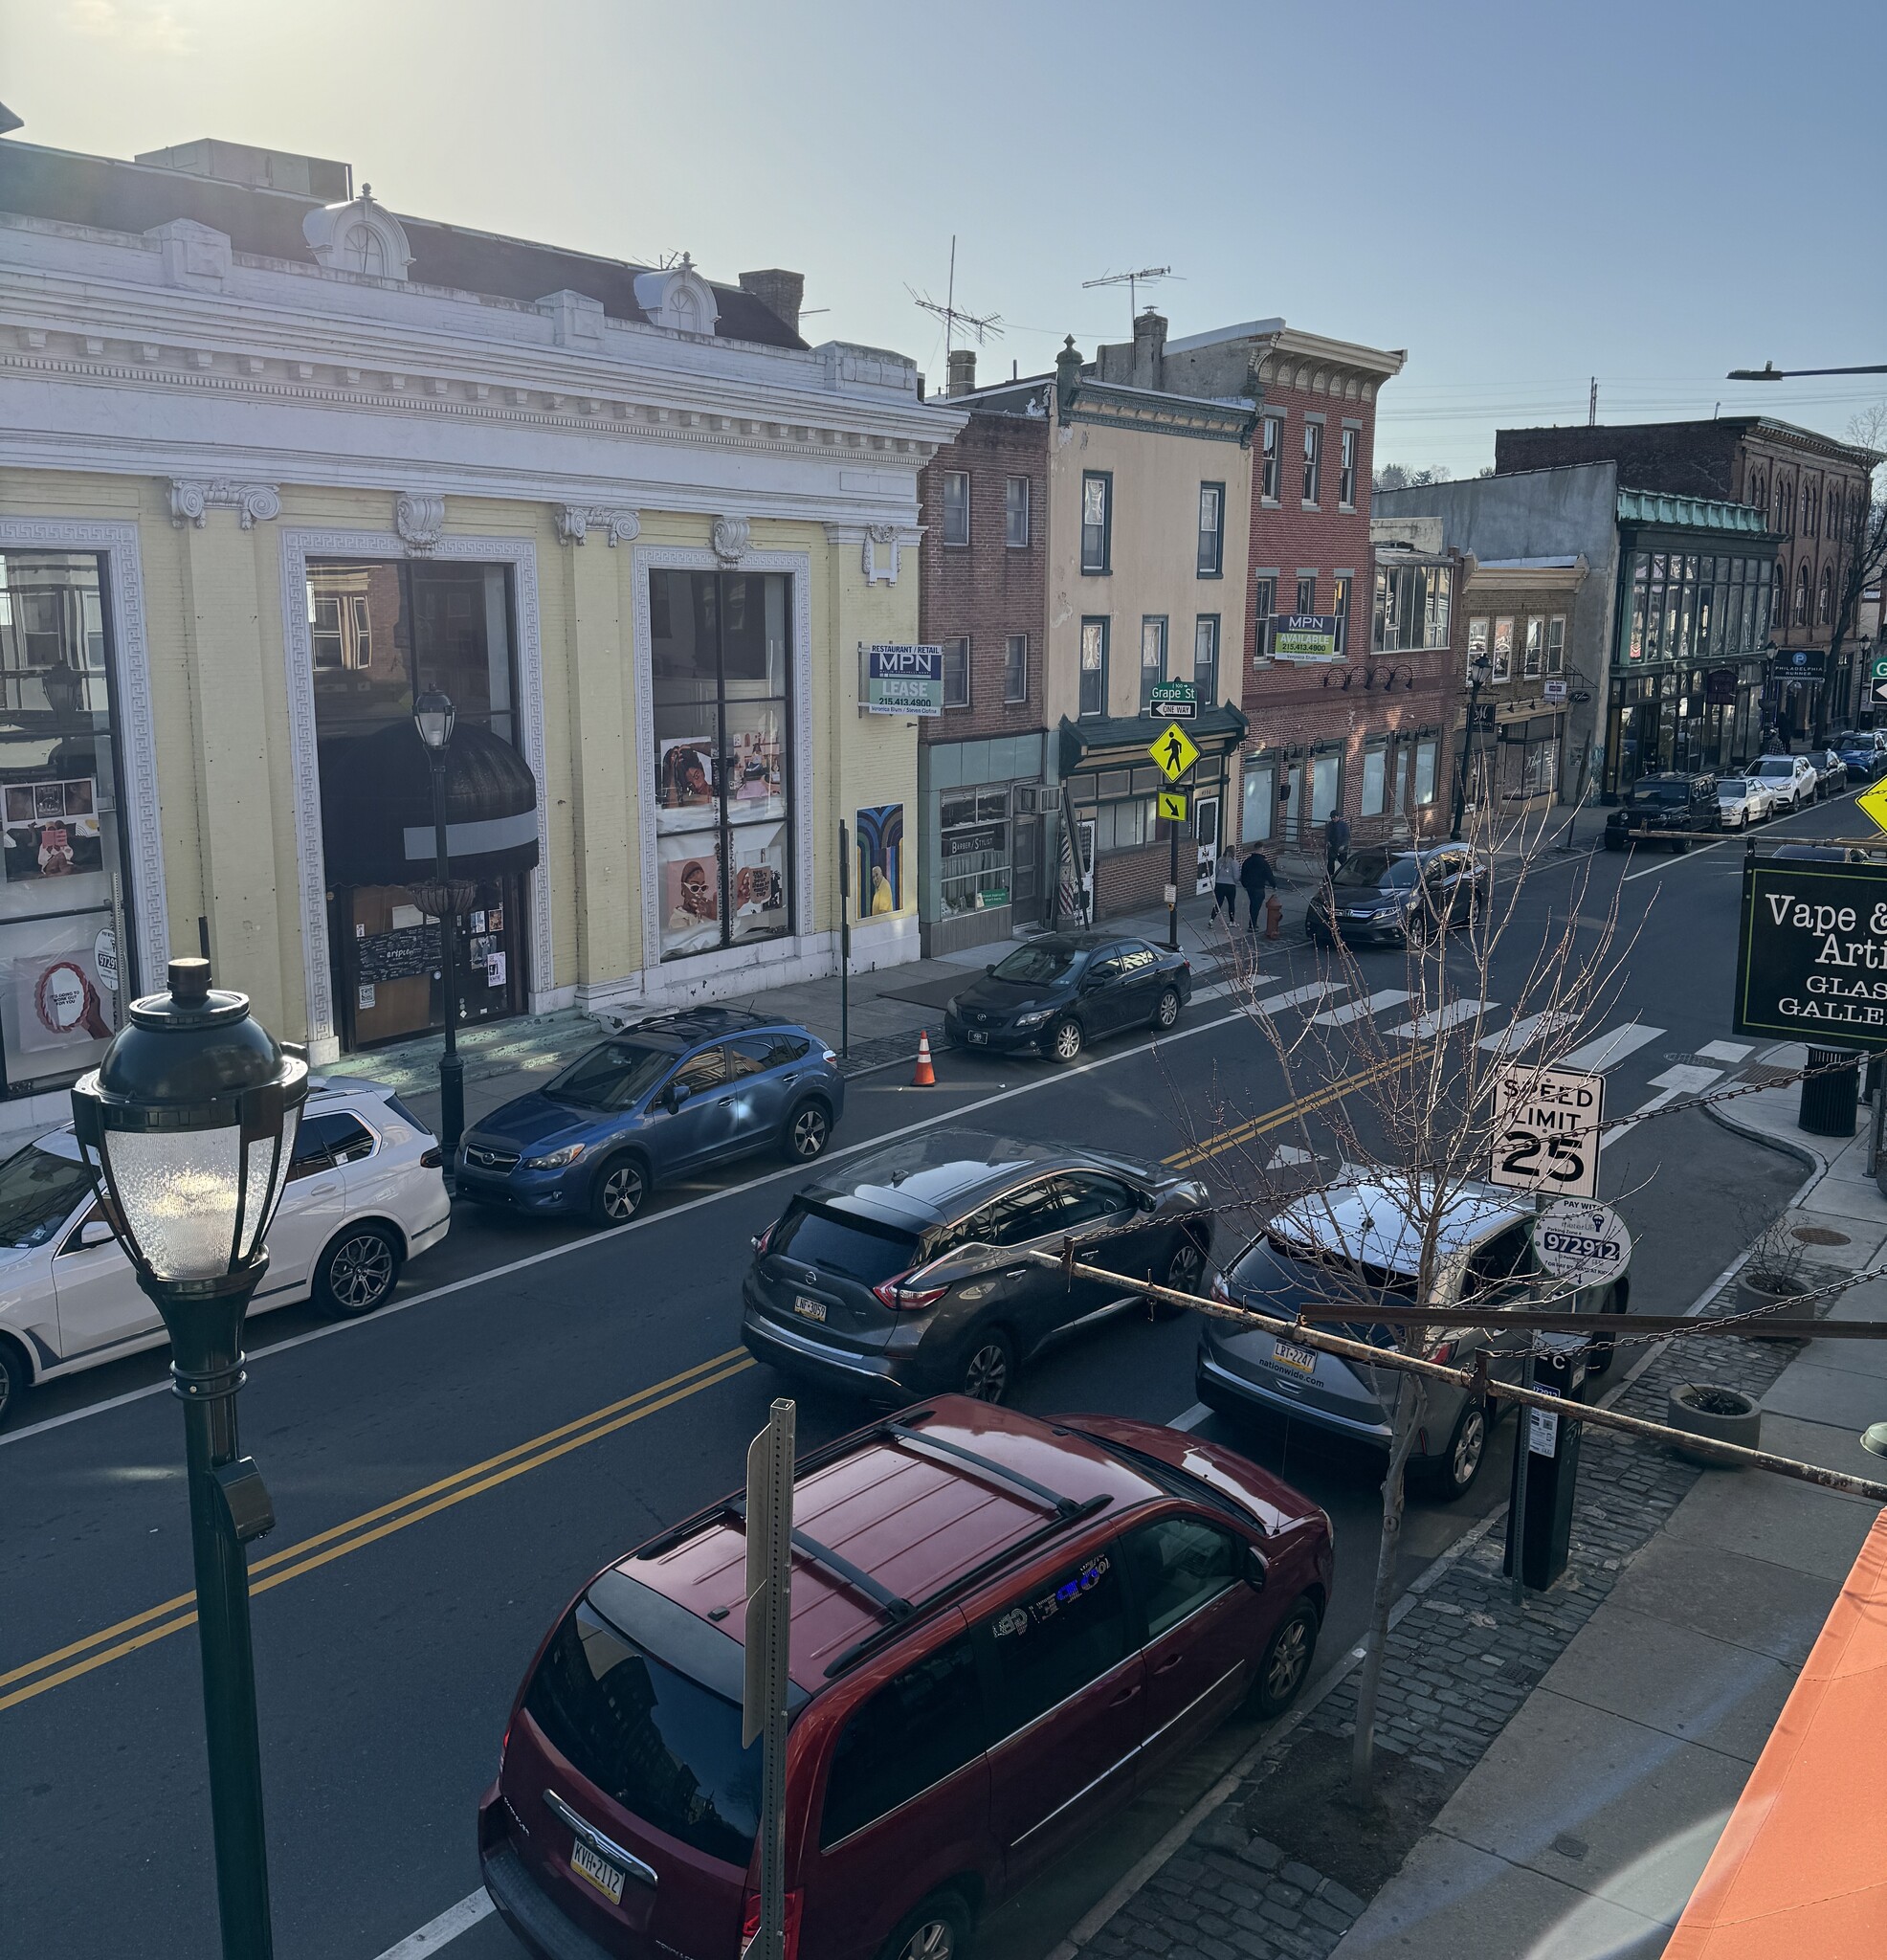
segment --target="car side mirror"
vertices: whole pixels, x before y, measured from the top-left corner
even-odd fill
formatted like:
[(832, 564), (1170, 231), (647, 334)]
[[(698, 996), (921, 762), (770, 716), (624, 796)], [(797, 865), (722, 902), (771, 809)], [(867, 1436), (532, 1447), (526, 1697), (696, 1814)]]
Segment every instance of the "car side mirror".
[(1245, 1548), (1245, 1578), (1254, 1591), (1262, 1592), (1267, 1584), (1268, 1572), (1267, 1561), (1255, 1547), (1248, 1545)]
[(109, 1221), (102, 1219), (91, 1219), (81, 1226), (78, 1242), (81, 1249), (90, 1249), (113, 1242), (115, 1235)]
[(996, 966), (993, 962), (986, 965), (984, 969), (986, 976), (994, 976), (996, 971)]
[(670, 1111), (677, 1110), (692, 1095), (692, 1088), (688, 1083), (678, 1080), (670, 1083), (664, 1093), (664, 1102)]

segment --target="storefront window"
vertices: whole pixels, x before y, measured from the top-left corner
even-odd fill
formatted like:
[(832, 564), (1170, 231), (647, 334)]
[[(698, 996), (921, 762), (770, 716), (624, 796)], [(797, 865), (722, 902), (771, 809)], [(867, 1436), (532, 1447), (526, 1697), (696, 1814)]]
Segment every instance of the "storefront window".
[(651, 571), (651, 647), (655, 753), (658, 903), (662, 958), (670, 959), (783, 935), (790, 930), (789, 610), (789, 580), (783, 574)]
[(942, 859), (941, 890), (944, 916), (952, 917), (1011, 902), (1010, 839), (1010, 791), (1007, 784), (944, 794), (941, 804), (939, 831)]
[(1436, 742), (1432, 739), (1418, 741), (1415, 747), (1414, 777), (1414, 804), (1423, 807), (1432, 805), (1435, 799)]
[(129, 900), (114, 745), (114, 691), (100, 555), (78, 552), (10, 551), (0, 557), (0, 821), (4, 826), (4, 881), (0, 881), (0, 1032), (6, 1093), (26, 1093), (65, 1081), (97, 1062), (139, 977), (130, 969)]
[(1360, 813), (1365, 817), (1383, 814), (1386, 788), (1387, 752), (1381, 747), (1369, 747), (1364, 753)]
[(1260, 763), (1249, 759), (1245, 762), (1242, 783), (1241, 842), (1251, 843), (1267, 841), (1272, 835), (1276, 801), (1275, 766), (1269, 761)]
[(1310, 820), (1315, 824), (1322, 824), (1339, 808), (1341, 791), (1341, 755), (1332, 754), (1316, 757), (1312, 762), (1310, 792), (1311, 796)]

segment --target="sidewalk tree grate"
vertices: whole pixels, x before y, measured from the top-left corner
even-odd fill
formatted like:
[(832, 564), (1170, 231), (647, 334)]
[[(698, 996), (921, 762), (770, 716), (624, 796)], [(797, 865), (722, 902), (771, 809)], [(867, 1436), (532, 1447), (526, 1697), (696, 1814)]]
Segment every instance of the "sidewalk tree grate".
[(1801, 1243), (1817, 1246), (1831, 1246), (1852, 1244), (1850, 1236), (1831, 1228), (1820, 1226), (1799, 1226), (1793, 1229), (1790, 1236)]

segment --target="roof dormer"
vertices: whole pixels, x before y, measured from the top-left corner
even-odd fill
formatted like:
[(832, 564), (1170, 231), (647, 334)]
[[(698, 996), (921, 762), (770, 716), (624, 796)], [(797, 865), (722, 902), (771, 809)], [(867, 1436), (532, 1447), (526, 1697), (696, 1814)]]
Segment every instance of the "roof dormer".
[(684, 254), (677, 266), (638, 275), (634, 281), (634, 297), (652, 325), (688, 334), (713, 336), (720, 309), (711, 285), (695, 271), (688, 256)]
[(404, 229), (393, 214), (371, 200), (370, 186), (364, 186), (360, 197), (309, 212), (303, 220), (302, 231), (317, 261), (324, 267), (385, 279), (404, 280), (412, 258)]

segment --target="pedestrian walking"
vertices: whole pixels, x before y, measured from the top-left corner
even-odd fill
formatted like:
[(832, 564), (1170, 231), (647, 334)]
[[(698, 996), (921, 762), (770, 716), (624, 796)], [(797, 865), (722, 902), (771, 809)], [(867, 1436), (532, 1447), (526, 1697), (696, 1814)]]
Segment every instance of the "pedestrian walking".
[(1212, 914), (1215, 919), (1222, 913), (1229, 926), (1236, 926), (1236, 898), (1238, 887), (1238, 865), (1235, 849), (1228, 842), (1215, 859), (1213, 870), (1213, 898)]
[(1333, 878), (1347, 857), (1351, 832), (1349, 821), (1340, 811), (1327, 817), (1325, 825), (1326, 876)]
[(1268, 895), (1275, 883), (1275, 872), (1261, 849), (1255, 844), (1249, 847), (1238, 873), (1238, 879), (1247, 895), (1249, 909), (1248, 930), (1255, 937), (1260, 915), (1264, 911)]

